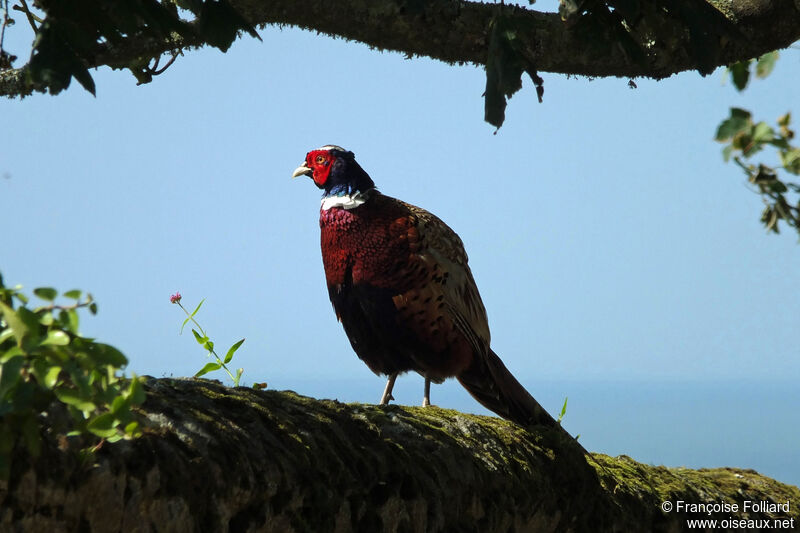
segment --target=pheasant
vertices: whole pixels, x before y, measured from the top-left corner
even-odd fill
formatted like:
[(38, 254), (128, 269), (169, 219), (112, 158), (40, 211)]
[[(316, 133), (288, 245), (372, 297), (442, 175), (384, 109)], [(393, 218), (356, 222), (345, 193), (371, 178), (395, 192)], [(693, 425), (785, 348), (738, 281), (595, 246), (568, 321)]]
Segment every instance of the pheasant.
[(490, 335), (486, 312), (468, 264), (467, 254), (459, 236), (439, 218), (423, 209), (382, 194), (369, 176), (356, 161), (353, 153), (334, 144), (308, 152), (302, 165), (295, 170), (292, 177), (309, 176), (323, 192), (320, 216), (322, 257), (330, 300), (356, 354), (376, 374), (389, 376), (380, 402), (383, 406), (391, 400), (394, 383), (399, 374), (414, 370), (425, 378), (423, 406), (430, 405), (430, 385), (454, 376), (479, 403), (502, 417), (521, 425), (557, 425), (553, 419), (514, 377), (490, 347)]

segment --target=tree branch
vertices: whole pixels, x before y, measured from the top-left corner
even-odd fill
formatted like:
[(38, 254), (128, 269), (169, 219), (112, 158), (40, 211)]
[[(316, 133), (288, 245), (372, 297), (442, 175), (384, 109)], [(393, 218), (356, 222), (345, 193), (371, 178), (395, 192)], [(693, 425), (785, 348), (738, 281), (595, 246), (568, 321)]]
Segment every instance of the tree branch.
[[(349, 0), (330, 10), (329, 3), (317, 0), (260, 2), (255, 0), (235, 0), (234, 4), (248, 19), (258, 24), (273, 23), (290, 25), (362, 42), (378, 49), (396, 51), (411, 55), (428, 57), (450, 63), (486, 64), (490, 22), (500, 9), (497, 4), (451, 0), (428, 1), (423, 9), (410, 9), (406, 0)], [(585, 35), (563, 22), (558, 14), (540, 12), (516, 6), (503, 6), (503, 14), (520, 33), (540, 71), (577, 75), (662, 78), (681, 71), (697, 69), (699, 65), (686, 54), (686, 36), (676, 33), (674, 41), (655, 43), (652, 60), (648, 65), (637, 64), (625, 55), (614, 32), (609, 31)], [(741, 41), (724, 43), (718, 66), (725, 65), (788, 46), (800, 38), (800, 9), (793, 0), (777, 0), (773, 2), (755, 2), (747, 0), (715, 0), (709, 3), (721, 10), (727, 19), (734, 24), (743, 37)], [(657, 13), (642, 13), (641, 26), (664, 24)]]
[[(587, 459), (572, 439), (564, 439), (558, 430), (542, 429), (530, 433), (507, 421), (436, 408), (384, 407), (314, 400), (291, 393), (224, 387), (210, 380), (147, 379), (147, 399), (138, 413), (145, 434), (141, 438), (104, 445), (86, 462), (75, 451), (81, 444), (47, 432), (39, 459), (32, 460), (20, 452), (14, 457), (10, 481), (0, 481), (0, 530), (53, 531), (397, 531), (548, 531), (552, 532), (685, 531), (687, 518), (800, 519), (800, 491), (750, 471), (733, 469), (692, 470), (647, 466), (624, 456), (614, 458), (601, 455)], [(689, 515), (679, 512), (662, 513), (662, 501), (694, 503), (739, 503), (739, 511)], [(743, 512), (743, 501), (792, 502), (789, 511)], [(58, 424), (58, 412), (42, 418), (51, 428)]]
[[(691, 33), (672, 15), (666, 16), (664, 10), (643, 8), (629, 34), (643, 47), (643, 57), (631, 52), (630, 43), (621, 42), (620, 29), (602, 21), (598, 16), (587, 14), (564, 23), (558, 14), (539, 12), (520, 7), (455, 0), (433, 0), (426, 2), (410, 2), (406, 0), (340, 0), (333, 9), (330, 2), (322, 0), (230, 0), (236, 9), (255, 25), (289, 25), (361, 42), (377, 49), (397, 51), (412, 56), (424, 56), (450, 63), (470, 63), (482, 65), (487, 64), (491, 23), (501, 10), (505, 23), (516, 31), (520, 44), (517, 51), (539, 71), (599, 77), (603, 76), (663, 78), (685, 70), (708, 70), (692, 52)], [(719, 49), (712, 66), (726, 65), (790, 45), (800, 37), (800, 8), (794, 0), (763, 2), (748, 0), (711, 0), (711, 4), (720, 10), (735, 29), (737, 35), (710, 35)], [(160, 41), (131, 37), (115, 47), (100, 46), (87, 62), (89, 67), (107, 66), (126, 67), (169, 51), (203, 45), (201, 40), (172, 39)], [(31, 94), (24, 68), (0, 72), (0, 95), (10, 96)], [(644, 7), (653, 3), (641, 2)]]

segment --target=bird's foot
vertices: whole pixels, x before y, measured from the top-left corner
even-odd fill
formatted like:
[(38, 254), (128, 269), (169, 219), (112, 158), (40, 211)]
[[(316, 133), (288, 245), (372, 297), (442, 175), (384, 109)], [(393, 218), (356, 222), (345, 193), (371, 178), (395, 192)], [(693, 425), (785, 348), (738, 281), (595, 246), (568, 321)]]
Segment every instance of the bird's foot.
[(392, 393), (393, 387), (397, 377), (397, 373), (396, 373), (389, 376), (385, 389), (380, 401), (380, 405), (388, 405), (389, 401), (394, 399)]
[(430, 400), (430, 379), (426, 378), (425, 377), (424, 394), (424, 395), (422, 403), (422, 407), (427, 407), (431, 405)]

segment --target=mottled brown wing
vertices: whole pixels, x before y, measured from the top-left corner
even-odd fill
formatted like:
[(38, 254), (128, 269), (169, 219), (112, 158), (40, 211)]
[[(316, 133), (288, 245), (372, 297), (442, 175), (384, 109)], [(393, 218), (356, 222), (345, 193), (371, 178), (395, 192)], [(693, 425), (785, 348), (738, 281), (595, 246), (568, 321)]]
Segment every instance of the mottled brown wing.
[(454, 231), (436, 216), (416, 206), (404, 204), (408, 210), (408, 239), (409, 253), (405, 275), (412, 281), (408, 289), (393, 298), (400, 320), (424, 342), (430, 349), (424, 360), (420, 359), (419, 364), (429, 377), (437, 380), (459, 374), (471, 364), (473, 357), (485, 355), (489, 349), (490, 335), (486, 312), (467, 262), (469, 262), (461, 240)]

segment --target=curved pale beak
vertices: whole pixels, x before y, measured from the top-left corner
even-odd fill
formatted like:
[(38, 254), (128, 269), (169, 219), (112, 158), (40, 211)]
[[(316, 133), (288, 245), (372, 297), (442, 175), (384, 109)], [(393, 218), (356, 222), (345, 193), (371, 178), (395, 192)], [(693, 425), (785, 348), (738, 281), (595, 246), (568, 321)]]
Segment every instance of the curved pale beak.
[(303, 164), (293, 171), (292, 178), (296, 178), (302, 175), (308, 176), (312, 176), (313, 172), (311, 168), (307, 167), (304, 162)]

